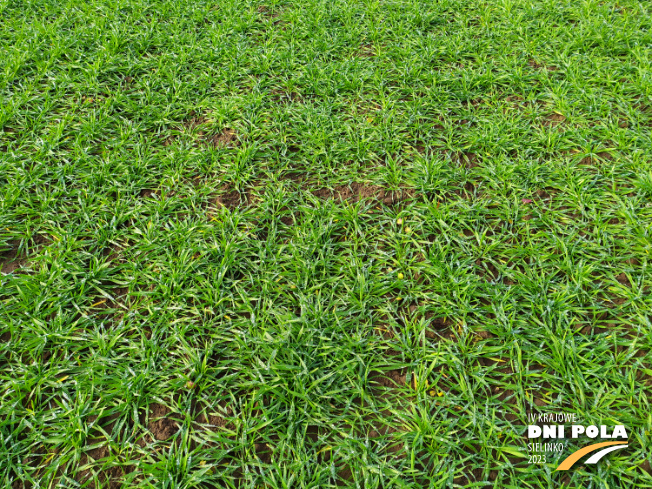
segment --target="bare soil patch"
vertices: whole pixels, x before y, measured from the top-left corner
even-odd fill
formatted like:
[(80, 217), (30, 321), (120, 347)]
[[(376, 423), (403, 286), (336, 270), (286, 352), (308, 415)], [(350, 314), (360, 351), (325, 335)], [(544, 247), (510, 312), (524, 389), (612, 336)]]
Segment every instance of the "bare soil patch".
[(199, 412), (194, 421), (199, 425), (197, 429), (207, 428), (212, 431), (217, 431), (220, 429), (230, 426), (228, 419), (229, 417), (233, 416), (233, 410), (227, 405), (225, 401), (220, 401), (216, 406), (202, 405), (199, 402), (197, 406)]
[(388, 190), (376, 185), (367, 185), (359, 183), (353, 183), (347, 186), (338, 186), (332, 189), (326, 188), (319, 189), (312, 192), (316, 197), (326, 200), (332, 199), (340, 201), (355, 202), (362, 200), (372, 199), (389, 206), (414, 197), (416, 192), (412, 189)]
[(589, 155), (584, 157), (578, 164), (581, 165), (589, 166), (600, 163), (602, 161), (610, 161), (614, 159), (611, 153), (604, 151), (595, 154)]
[(358, 53), (358, 57), (363, 58), (372, 58), (376, 56), (376, 53), (373, 44), (368, 43), (363, 45), (362, 45)]
[[(236, 131), (231, 128), (227, 127), (216, 133), (209, 127), (209, 120), (205, 115), (197, 114), (192, 110), (186, 119), (178, 123), (176, 127), (181, 127), (184, 132), (191, 133), (196, 137), (195, 146), (202, 145), (216, 148), (237, 147), (239, 144)], [(178, 135), (171, 135), (164, 138), (162, 142), (163, 146), (167, 147), (174, 143), (177, 139)]]
[(544, 117), (543, 125), (549, 127), (556, 127), (566, 122), (566, 118), (564, 115), (557, 113), (553, 113)]
[(155, 440), (162, 441), (170, 439), (173, 435), (177, 433), (180, 427), (180, 419), (172, 413), (168, 407), (162, 404), (157, 403), (149, 404), (149, 413), (141, 415), (141, 424), (147, 423), (147, 428)]
[(372, 390), (378, 390), (378, 387), (385, 388), (399, 388), (405, 386), (407, 377), (406, 372), (402, 370), (391, 370), (383, 372), (372, 372), (369, 376), (369, 382), (372, 386)]
[(558, 69), (557, 67), (553, 66), (547, 66), (538, 62), (538, 61), (532, 58), (528, 60), (528, 65), (533, 68), (536, 69), (544, 69), (548, 71), (557, 71)]
[(426, 319), (429, 319), (430, 321), (426, 330), (425, 333), (426, 338), (431, 339), (445, 339), (447, 340), (454, 339), (454, 334), (452, 330), (453, 325), (453, 321), (447, 318), (441, 317), (432, 317), (432, 313), (426, 313)]
[(9, 248), (0, 254), (0, 271), (4, 274), (10, 274), (23, 267), (27, 262), (26, 258), (19, 255), (19, 245), (18, 241), (13, 241), (9, 243)]
[(157, 194), (158, 196), (157, 190), (153, 189), (142, 189), (139, 193), (139, 197), (145, 199), (149, 199), (154, 198)]
[(231, 211), (235, 210), (237, 208), (249, 206), (254, 203), (254, 195), (249, 191), (241, 192), (229, 184), (224, 184), (221, 188), (219, 193), (213, 202), (218, 208), (225, 207)]
[(224, 128), (220, 133), (211, 135), (201, 136), (204, 143), (214, 148), (218, 148), (233, 147), (237, 146), (237, 135), (234, 130), (229, 128)]
[(463, 152), (456, 155), (455, 159), (463, 166), (464, 166), (468, 169), (472, 169), (480, 167), (481, 158), (474, 153), (470, 152)]

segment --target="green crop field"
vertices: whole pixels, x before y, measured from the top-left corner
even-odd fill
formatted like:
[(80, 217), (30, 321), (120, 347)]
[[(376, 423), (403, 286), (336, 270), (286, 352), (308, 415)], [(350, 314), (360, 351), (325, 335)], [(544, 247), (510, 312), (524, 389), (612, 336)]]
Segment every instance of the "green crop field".
[[(7, 488), (449, 488), (651, 487), (652, 292), (652, 3), (635, 0), (0, 0), (0, 487)], [(594, 464), (579, 463), (569, 471), (555, 471), (563, 458), (593, 440), (563, 438), (563, 450), (533, 461), (526, 430), (530, 414), (572, 413), (585, 425), (626, 426), (629, 445)]]

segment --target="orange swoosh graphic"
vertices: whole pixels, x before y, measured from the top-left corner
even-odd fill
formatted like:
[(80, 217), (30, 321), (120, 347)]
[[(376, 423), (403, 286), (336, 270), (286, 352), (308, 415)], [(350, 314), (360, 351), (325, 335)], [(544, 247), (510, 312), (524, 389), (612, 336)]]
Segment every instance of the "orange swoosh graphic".
[(593, 444), (585, 447), (575, 452), (570, 455), (557, 467), (556, 471), (567, 470), (571, 468), (580, 458), (589, 453), (604, 447), (615, 445), (623, 445), (628, 443), (626, 440), (621, 442), (605, 442)]

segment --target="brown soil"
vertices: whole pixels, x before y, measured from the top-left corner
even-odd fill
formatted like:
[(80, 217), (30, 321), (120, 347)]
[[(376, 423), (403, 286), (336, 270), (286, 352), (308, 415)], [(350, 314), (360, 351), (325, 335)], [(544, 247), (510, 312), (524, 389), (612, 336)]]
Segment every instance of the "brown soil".
[(112, 298), (110, 299), (104, 296), (96, 296), (91, 303), (91, 310), (99, 315), (108, 315), (114, 313), (114, 310), (118, 308), (126, 309), (125, 305), (128, 294), (128, 287), (117, 287), (119, 288), (112, 289), (110, 294)]
[[(491, 388), (489, 395), (496, 398), (504, 406), (502, 411), (499, 414), (503, 416), (506, 421), (516, 421), (517, 415), (513, 413), (518, 411), (517, 401), (513, 390), (504, 388), (504, 379), (509, 377), (513, 374), (513, 370), (508, 360), (502, 359), (480, 358), (478, 362), (480, 366), (488, 368), (485, 377), (488, 381)], [(535, 404), (540, 405), (543, 401), (535, 395)]]
[(228, 407), (224, 401), (220, 401), (217, 407), (206, 406), (200, 409), (200, 411), (195, 420), (200, 425), (206, 426), (210, 431), (217, 431), (223, 428), (230, 426), (227, 418), (233, 415), (232, 410)]
[(554, 195), (558, 193), (557, 189), (556, 189), (552, 187), (545, 187), (545, 188), (537, 190), (534, 194), (541, 200), (545, 200), (543, 201), (551, 200), (553, 196)]
[[(22, 463), (28, 466), (33, 467), (38, 467), (43, 460), (47, 455), (45, 448), (41, 445), (33, 449), (30, 454), (23, 459)], [(11, 489), (30, 489), (34, 486), (29, 481), (25, 481), (15, 480), (12, 484)], [(13, 470), (8, 473), (12, 474)]]
[(143, 189), (139, 192), (139, 196), (144, 199), (150, 199), (157, 195), (157, 191), (153, 189)]
[(528, 60), (528, 65), (533, 68), (535, 69), (539, 69), (543, 68), (547, 70), (548, 71), (557, 71), (558, 69), (557, 67), (553, 66), (548, 66), (541, 64), (534, 59), (532, 58)]
[(478, 274), (488, 282), (495, 282), (499, 276), (499, 272), (497, 268), (491, 262), (485, 261), (480, 260), (482, 259), (477, 259), (475, 263), (478, 268)]
[[(101, 434), (88, 439), (86, 446), (101, 445), (88, 450), (82, 455), (79, 466), (84, 468), (75, 474), (75, 479), (86, 487), (116, 489), (123, 486), (124, 476), (136, 470), (135, 466), (122, 466), (104, 467), (102, 461), (112, 455), (111, 445), (105, 436)], [(149, 404), (148, 412), (140, 414), (140, 423), (146, 426), (148, 434), (136, 441), (141, 448), (145, 448), (151, 443), (169, 441), (179, 431), (181, 423), (181, 417), (165, 405), (158, 403)], [(198, 402), (193, 407), (193, 412), (199, 412), (193, 424), (194, 429), (215, 431), (230, 426), (227, 418), (233, 414), (224, 401), (217, 406), (210, 407), (206, 406), (200, 407)], [(265, 444), (256, 444), (256, 452), (261, 460), (270, 462), (271, 458), (271, 448)], [(117, 421), (117, 415), (108, 416), (100, 422), (104, 432), (111, 434)], [(97, 422), (97, 417), (90, 417), (87, 423), (92, 424)], [(93, 474), (96, 474), (99, 484), (93, 481)]]
[(464, 152), (457, 155), (457, 161), (462, 165), (469, 169), (476, 168), (480, 166), (480, 158), (476, 154), (469, 152)]
[[(97, 473), (97, 479), (100, 483), (98, 486), (92, 479), (92, 470), (80, 470), (76, 477), (77, 481), (82, 484), (86, 483), (85, 487), (96, 489), (118, 489), (123, 486), (122, 479), (126, 472), (133, 471), (133, 468), (129, 468), (127, 471), (123, 471), (120, 467), (115, 466), (106, 468), (97, 466), (94, 471)], [(80, 462), (80, 467), (84, 466), (89, 462), (87, 455), (82, 455)], [(100, 458), (105, 458), (109, 453), (108, 448), (106, 451)]]
[(455, 190), (454, 192), (457, 196), (468, 200), (473, 199), (476, 195), (476, 184), (471, 181), (466, 181), (460, 190)]
[(206, 123), (207, 121), (206, 117), (196, 114), (193, 110), (189, 114), (189, 118), (182, 123), (183, 127), (189, 130), (192, 130)]
[(475, 98), (477, 99), (466, 100), (462, 102), (462, 106), (465, 108), (474, 107), (472, 108), (477, 108), (484, 104), (483, 100), (479, 98)]
[(461, 487), (468, 487), (472, 485), (475, 487), (492, 487), (491, 485), (487, 486), (478, 486), (477, 483), (482, 480), (482, 469), (477, 468), (470, 470), (465, 470), (463, 475), (460, 476), (453, 479), (453, 483), (458, 485)]
[(621, 284), (631, 287), (631, 283), (629, 279), (626, 274), (626, 273), (623, 272), (616, 276), (616, 280)]
[(364, 44), (360, 49), (358, 55), (358, 57), (365, 58), (371, 58), (376, 56), (375, 49), (374, 51), (374, 46), (371, 44)]
[(426, 319), (430, 319), (429, 325), (425, 332), (425, 336), (430, 339), (453, 339), (454, 335), (452, 332), (451, 327), (453, 326), (453, 322), (447, 318), (437, 317), (432, 318), (432, 313), (426, 313)]
[(231, 187), (227, 184), (222, 187), (219, 194), (216, 198), (214, 202), (218, 207), (225, 207), (230, 210), (234, 210), (244, 204), (248, 204), (250, 199), (248, 195), (246, 194), (243, 196), (235, 189)]
[(18, 255), (18, 242), (12, 242), (8, 244), (12, 247), (11, 248), (0, 254), (0, 271), (5, 274), (13, 273), (16, 270), (22, 267), (26, 262), (26, 260)]
[(474, 331), (474, 335), (475, 334), (481, 339), (486, 340), (491, 339), (496, 337), (497, 336), (488, 331), (484, 330), (477, 330), (479, 331)]
[[(588, 335), (592, 335), (603, 334), (609, 331), (609, 328), (607, 328), (599, 327), (593, 324), (588, 324), (581, 329), (581, 333), (588, 336)], [(607, 323), (604, 325), (608, 326), (609, 325), (614, 325), (611, 323)]]
[(141, 414), (141, 423), (145, 423), (147, 420), (147, 428), (156, 441), (166, 441), (179, 431), (179, 421), (178, 417), (171, 414), (171, 410), (163, 404), (154, 403), (149, 405), (149, 412), (147, 416)]
[(122, 90), (128, 90), (132, 85), (134, 81), (134, 78), (130, 76), (125, 76), (122, 81), (121, 86)]
[(306, 174), (302, 172), (297, 171), (293, 171), (286, 174), (285, 177), (291, 181), (296, 184), (300, 184), (302, 181), (306, 180)]
[(356, 202), (363, 200), (372, 199), (387, 205), (391, 205), (415, 197), (415, 191), (411, 189), (404, 189), (393, 191), (387, 190), (382, 187), (374, 185), (366, 185), (359, 183), (353, 183), (348, 186), (338, 186), (333, 189), (323, 188), (311, 192), (317, 197), (324, 200), (333, 199), (341, 201)]
[(579, 165), (586, 165), (588, 166), (599, 163), (602, 160), (609, 161), (613, 159), (610, 153), (606, 152), (600, 152), (594, 155), (585, 156), (579, 163)]
[(295, 224), (295, 219), (294, 214), (290, 216), (287, 215), (280, 218), (280, 220), (284, 225), (289, 226)]
[(396, 439), (396, 436), (390, 436), (400, 432), (400, 429), (390, 425), (393, 420), (392, 412), (388, 409), (382, 409), (382, 410), (371, 415), (365, 416), (365, 421), (370, 424), (365, 431), (368, 438), (377, 439), (381, 437), (386, 437), (384, 441), (390, 443), (385, 449), (388, 453), (395, 453), (402, 447), (396, 444), (390, 444)]
[[(216, 148), (234, 147), (238, 145), (237, 134), (233, 129), (225, 128), (218, 134), (210, 133), (208, 135), (204, 126), (210, 121), (203, 115), (196, 114), (193, 110), (188, 114), (188, 118), (177, 124), (188, 132), (193, 133), (198, 137), (200, 143), (206, 145)], [(165, 138), (161, 144), (166, 147), (171, 145), (177, 138), (174, 134)]]
[(566, 121), (566, 117), (561, 114), (555, 113), (546, 116), (543, 123), (545, 126), (554, 127), (555, 127), (562, 124)]
[(274, 12), (267, 6), (262, 5), (257, 8), (257, 13), (262, 14), (263, 17), (268, 18), (276, 18), (280, 15), (279, 14), (278, 12)]
[[(122, 478), (125, 474), (133, 471), (135, 467), (129, 467), (123, 468), (115, 466), (106, 468), (102, 466), (101, 461), (111, 455), (111, 450), (107, 438), (103, 434), (98, 437), (89, 438), (85, 444), (88, 446), (104, 443), (98, 447), (86, 451), (81, 457), (79, 467), (90, 466), (86, 469), (79, 470), (75, 476), (75, 480), (81, 484), (88, 483), (86, 487), (95, 488), (102, 488), (117, 489), (122, 486)], [(101, 419), (99, 423), (106, 433), (111, 433), (116, 423), (118, 415), (114, 414)], [(91, 416), (88, 420), (89, 425), (97, 422), (97, 416)], [(94, 471), (97, 474), (98, 486), (92, 479)]]
[(347, 485), (347, 481), (349, 481), (353, 478), (353, 474), (351, 470), (348, 465), (343, 465), (337, 469), (337, 473), (338, 479), (336, 482), (336, 486), (343, 486)]
[[(95, 461), (104, 459), (110, 455), (110, 450), (107, 444), (99, 447), (89, 450), (86, 455)], [(82, 459), (82, 463), (79, 465), (85, 465), (88, 461), (87, 459), (85, 463)], [(94, 439), (92, 442), (93, 443), (97, 442)]]
[(0, 264), (2, 273), (9, 274), (23, 267), (26, 261), (19, 259), (14, 260), (4, 261)]
[(255, 443), (254, 447), (257, 457), (265, 464), (270, 464), (273, 450), (269, 443)]
[(506, 96), (505, 101), (511, 104), (517, 105), (522, 102), (524, 102), (524, 98), (522, 96), (518, 95), (511, 95), (507, 97)]
[(384, 372), (372, 372), (369, 376), (369, 382), (373, 389), (374, 387), (393, 388), (401, 387), (405, 386), (407, 377), (405, 372), (401, 370), (392, 370)]
[(396, 408), (397, 396), (401, 396), (400, 390), (407, 386), (407, 372), (404, 368), (385, 371), (371, 371), (368, 378), (369, 392), (376, 400), (375, 407), (364, 418), (364, 423), (362, 427), (362, 434), (380, 444), (387, 455), (393, 457), (404, 458), (405, 454), (402, 450), (403, 445), (401, 444), (397, 434), (402, 431), (401, 427), (392, 426), (390, 420), (394, 419), (390, 405)]
[(207, 136), (205, 136), (202, 138), (205, 143), (215, 148), (219, 148), (232, 147), (237, 146), (237, 135), (235, 131), (229, 128), (224, 128), (221, 133)]

